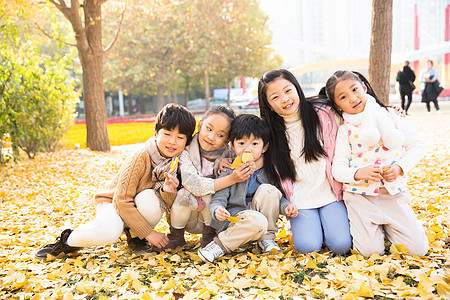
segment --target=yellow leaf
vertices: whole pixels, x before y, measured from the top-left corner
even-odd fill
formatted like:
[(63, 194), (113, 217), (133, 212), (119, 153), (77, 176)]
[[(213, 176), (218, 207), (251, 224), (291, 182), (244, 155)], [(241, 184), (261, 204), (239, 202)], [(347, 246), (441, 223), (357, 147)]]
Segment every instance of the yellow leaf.
[(279, 238), (283, 238), (287, 236), (286, 230), (282, 229), (284, 230), (282, 230), (278, 233), (276, 237)]
[(141, 299), (146, 300), (151, 300), (152, 298), (149, 292), (145, 292), (142, 296)]
[(417, 289), (423, 291), (428, 294), (432, 293), (434, 291), (434, 287), (432, 286), (435, 284), (431, 279), (430, 280), (426, 274), (422, 274), (420, 278), (419, 284)]
[(176, 169), (178, 165), (179, 157), (177, 156), (174, 161), (173, 159), (170, 165), (169, 173), (170, 173), (176, 170)]
[(405, 246), (401, 244), (396, 244), (395, 246), (397, 250), (401, 253), (408, 253), (409, 251), (409, 249)]
[(231, 166), (231, 169), (234, 169), (241, 166), (242, 164), (242, 160), (240, 156), (239, 156), (235, 158)]
[(305, 269), (317, 269), (317, 265), (315, 261), (311, 260), (309, 260), (305, 266)]
[(176, 284), (173, 279), (169, 279), (164, 288), (164, 290), (168, 290), (172, 289), (176, 287)]
[(439, 296), (448, 295), (450, 295), (450, 285), (443, 281), (439, 281), (437, 284), (437, 292)]
[(233, 223), (236, 223), (239, 219), (239, 217), (228, 217), (227, 220)]
[(435, 225), (428, 228), (428, 229), (434, 232), (438, 233), (442, 231), (442, 229), (439, 225)]
[(254, 159), (253, 155), (249, 152), (245, 152), (242, 154), (242, 158), (241, 159), (243, 163), (247, 163), (249, 161), (254, 160)]
[(365, 297), (369, 297), (373, 298), (374, 295), (369, 286), (364, 280), (360, 286), (359, 291), (359, 296)]
[(83, 267), (84, 265), (84, 264), (79, 257), (75, 260), (74, 264), (79, 267)]

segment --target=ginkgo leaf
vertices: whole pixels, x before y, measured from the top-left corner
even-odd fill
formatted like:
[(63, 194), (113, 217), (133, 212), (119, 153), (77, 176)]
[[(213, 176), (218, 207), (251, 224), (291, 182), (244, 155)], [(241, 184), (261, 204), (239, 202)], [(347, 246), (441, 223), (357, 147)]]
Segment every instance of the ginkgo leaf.
[(179, 158), (178, 156), (173, 160), (172, 161), (170, 165), (169, 173), (171, 173), (175, 171), (178, 165)]
[(236, 223), (239, 219), (239, 217), (234, 216), (236, 217), (231, 216), (227, 218), (227, 220), (233, 223)]
[(241, 166), (243, 164), (242, 161), (241, 157), (239, 156), (237, 156), (233, 161), (231, 167), (231, 169), (234, 169)]

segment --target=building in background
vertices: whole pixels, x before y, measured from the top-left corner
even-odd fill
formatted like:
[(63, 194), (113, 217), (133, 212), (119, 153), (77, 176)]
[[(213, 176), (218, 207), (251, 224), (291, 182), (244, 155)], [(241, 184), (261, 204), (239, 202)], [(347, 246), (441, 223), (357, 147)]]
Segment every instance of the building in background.
[[(273, 33), (273, 46), (283, 58), (283, 67), (291, 69), (300, 66), (329, 61), (330, 69), (337, 69), (333, 61), (344, 61), (344, 68), (347, 61), (349, 68), (354, 66), (350, 61), (365, 61), (369, 59), (370, 48), (372, 0), (318, 0), (314, 1), (304, 0), (260, 0), (260, 6), (267, 14), (269, 18), (269, 28)], [(404, 59), (410, 59), (407, 54), (415, 49), (415, 38), (417, 34), (419, 48), (422, 52), (421, 63), (427, 58), (432, 58), (440, 68), (445, 84), (450, 85), (448, 73), (448, 64), (442, 67), (444, 50), (447, 45), (441, 45), (445, 40), (446, 26), (450, 4), (450, 0), (394, 0), (393, 7), (393, 32), (392, 63), (400, 65)], [(323, 66), (309, 68), (315, 71), (298, 74), (305, 85), (325, 80), (331, 71), (321, 69)], [(418, 29), (416, 34), (415, 27), (416, 9), (418, 18)], [(436, 51), (426, 50), (438, 46)], [(416, 74), (424, 65), (420, 64)], [(450, 54), (450, 45), (446, 52)]]

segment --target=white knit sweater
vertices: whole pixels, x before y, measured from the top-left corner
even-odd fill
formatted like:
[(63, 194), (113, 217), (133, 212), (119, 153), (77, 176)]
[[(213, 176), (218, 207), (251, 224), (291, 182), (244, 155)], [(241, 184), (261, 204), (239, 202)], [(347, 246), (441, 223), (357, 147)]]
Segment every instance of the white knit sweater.
[(284, 118), (287, 130), (287, 134), (290, 150), (290, 155), (295, 165), (297, 175), (297, 179), (293, 184), (293, 194), (291, 200), (299, 209), (309, 209), (322, 207), (332, 202), (337, 200), (326, 177), (326, 161), (323, 157), (316, 161), (306, 163), (304, 157), (301, 153), (304, 145), (304, 131), (300, 120), (297, 113)]

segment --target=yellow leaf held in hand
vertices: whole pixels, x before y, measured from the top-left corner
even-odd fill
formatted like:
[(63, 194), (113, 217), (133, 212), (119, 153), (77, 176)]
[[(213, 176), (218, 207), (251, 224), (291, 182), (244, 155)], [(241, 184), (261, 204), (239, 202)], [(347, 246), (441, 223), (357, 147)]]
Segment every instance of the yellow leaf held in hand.
[(250, 152), (244, 152), (241, 159), (243, 163), (247, 163), (249, 161), (254, 160), (254, 158)]
[(241, 166), (242, 165), (242, 161), (240, 156), (239, 156), (235, 158), (231, 166), (232, 169), (234, 169)]
[(176, 170), (178, 163), (179, 159), (177, 156), (174, 161), (173, 159), (170, 166), (169, 173), (170, 173)]
[(228, 217), (227, 220), (233, 223), (236, 223), (239, 219), (239, 217)]

